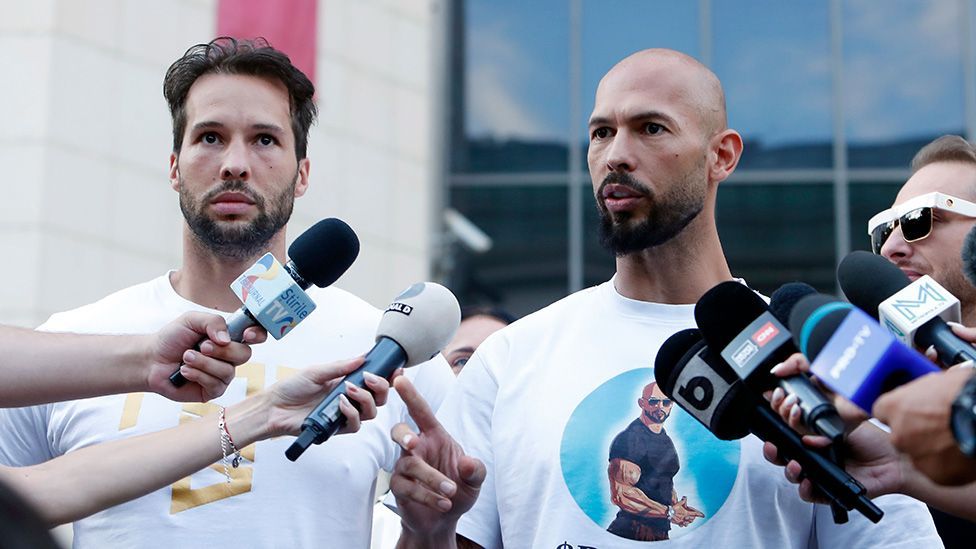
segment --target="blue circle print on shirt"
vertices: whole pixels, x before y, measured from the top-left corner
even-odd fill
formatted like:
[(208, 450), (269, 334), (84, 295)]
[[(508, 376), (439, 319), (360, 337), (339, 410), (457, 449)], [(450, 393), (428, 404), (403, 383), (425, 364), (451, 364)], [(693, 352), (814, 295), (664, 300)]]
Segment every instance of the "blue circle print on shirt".
[[(621, 442), (628, 436), (641, 436), (643, 425), (631, 425), (643, 414), (638, 402), (646, 385), (654, 380), (653, 369), (641, 368), (623, 373), (609, 380), (583, 399), (571, 415), (563, 434), (560, 453), (562, 473), (568, 489), (583, 512), (598, 525), (605, 529), (614, 524), (611, 532), (630, 539), (659, 539), (644, 531), (636, 534), (626, 533), (626, 528), (643, 528), (639, 526), (626, 526), (621, 530), (621, 524), (637, 523), (628, 520), (629, 514), (623, 512), (623, 518), (615, 521), (622, 507), (612, 502), (609, 475), (611, 445), (616, 441), (615, 452), (620, 453)], [(676, 454), (678, 471), (673, 477), (673, 486), (678, 502), (687, 497), (687, 506), (703, 514), (684, 527), (670, 523), (670, 531), (664, 534), (669, 539), (676, 539), (702, 526), (719, 511), (730, 493), (736, 478), (740, 454), (740, 441), (721, 441), (675, 403), (664, 423), (664, 430), (675, 449), (665, 451), (672, 463)], [(646, 482), (635, 479), (631, 470), (630, 482), (617, 485), (633, 491), (629, 485), (646, 486)]]

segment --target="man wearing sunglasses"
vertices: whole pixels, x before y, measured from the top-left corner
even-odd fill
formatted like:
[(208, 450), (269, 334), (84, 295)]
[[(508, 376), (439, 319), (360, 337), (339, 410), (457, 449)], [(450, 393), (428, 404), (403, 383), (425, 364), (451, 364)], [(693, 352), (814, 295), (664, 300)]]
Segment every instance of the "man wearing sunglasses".
[(642, 395), (637, 402), (642, 414), (614, 438), (610, 446), (608, 472), (611, 502), (620, 510), (607, 530), (617, 536), (640, 541), (668, 540), (671, 523), (684, 528), (698, 518), (704, 518), (704, 514), (688, 504), (686, 495), (679, 500), (672, 481), (680, 467), (679, 458), (673, 442), (664, 429), (664, 423), (670, 415), (674, 403), (657, 386), (654, 381), (644, 387)]
[(870, 219), (868, 228), (873, 252), (883, 256), (896, 265), (912, 280), (928, 274), (961, 301), (963, 325), (971, 326), (976, 324), (976, 289), (964, 277), (960, 252), (966, 235), (976, 222), (976, 149), (959, 136), (948, 135), (939, 138), (922, 148), (912, 160), (912, 175), (899, 192), (892, 207), (877, 214)]

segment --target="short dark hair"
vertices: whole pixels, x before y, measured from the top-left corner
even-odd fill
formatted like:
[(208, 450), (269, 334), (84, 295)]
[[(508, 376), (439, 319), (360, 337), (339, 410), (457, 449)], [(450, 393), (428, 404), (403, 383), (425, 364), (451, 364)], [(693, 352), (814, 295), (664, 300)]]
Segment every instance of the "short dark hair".
[(461, 320), (477, 316), (486, 316), (491, 317), (507, 325), (516, 321), (518, 317), (501, 308), (494, 306), (470, 306), (461, 308)]
[(185, 108), (186, 98), (191, 87), (198, 78), (206, 74), (239, 74), (280, 80), (288, 91), (290, 102), (291, 125), (295, 140), (296, 155), (299, 160), (306, 157), (308, 132), (317, 115), (317, 108), (313, 101), (314, 86), (307, 76), (294, 66), (286, 54), (271, 47), (265, 39), (241, 40), (226, 36), (216, 38), (209, 43), (193, 45), (177, 60), (169, 68), (164, 79), (163, 92), (168, 104), (173, 124), (173, 151), (178, 154), (182, 144), (187, 121)]
[(911, 170), (913, 174), (927, 165), (938, 162), (962, 162), (976, 165), (976, 147), (958, 135), (944, 135), (929, 143), (917, 152), (911, 162)]

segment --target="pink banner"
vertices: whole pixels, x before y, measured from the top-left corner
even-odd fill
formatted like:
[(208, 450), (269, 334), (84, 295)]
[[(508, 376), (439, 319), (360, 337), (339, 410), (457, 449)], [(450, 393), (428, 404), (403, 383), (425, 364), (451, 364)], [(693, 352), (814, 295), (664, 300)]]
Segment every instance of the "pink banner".
[(263, 37), (274, 47), (286, 53), (295, 65), (315, 83), (315, 67), (317, 36), (317, 0), (219, 0), (217, 18), (217, 35), (248, 39)]

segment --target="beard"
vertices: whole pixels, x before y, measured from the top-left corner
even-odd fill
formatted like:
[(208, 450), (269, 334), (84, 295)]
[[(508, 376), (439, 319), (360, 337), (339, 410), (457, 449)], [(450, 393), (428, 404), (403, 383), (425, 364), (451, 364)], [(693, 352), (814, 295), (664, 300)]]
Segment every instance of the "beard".
[(665, 420), (669, 417), (670, 413), (662, 409), (658, 409), (651, 412), (645, 411), (644, 412), (645, 417), (652, 422), (659, 424), (663, 424)]
[[(188, 191), (182, 176), (180, 176), (180, 206), (187, 224), (196, 240), (217, 256), (233, 259), (246, 259), (263, 250), (274, 236), (286, 225), (292, 213), (294, 202), (294, 193), (297, 177), (297, 171), (291, 185), (287, 185), (280, 193), (267, 199), (257, 194), (243, 180), (228, 180), (196, 199)], [(245, 195), (253, 201), (259, 215), (248, 223), (218, 221), (209, 216), (205, 211), (206, 207), (215, 197), (224, 192), (237, 192)]]
[[(706, 188), (700, 183), (705, 177), (697, 170), (693, 170), (680, 180), (674, 182), (666, 193), (657, 196), (654, 191), (625, 172), (612, 172), (605, 177), (598, 190), (596, 200), (600, 221), (600, 244), (618, 257), (658, 246), (671, 240), (677, 235), (703, 210), (706, 196)], [(619, 214), (617, 221), (602, 202), (602, 193), (605, 186), (611, 184), (623, 185), (645, 196), (650, 203), (649, 214), (643, 219), (635, 219), (632, 213)]]

